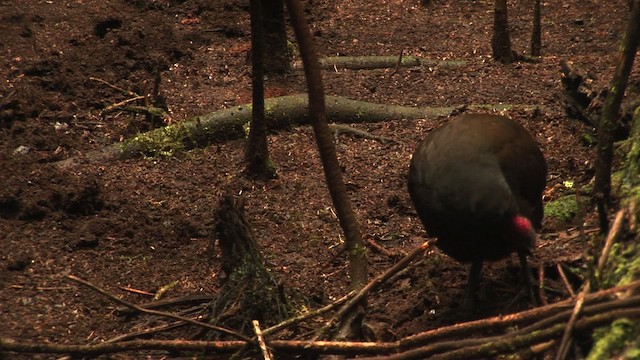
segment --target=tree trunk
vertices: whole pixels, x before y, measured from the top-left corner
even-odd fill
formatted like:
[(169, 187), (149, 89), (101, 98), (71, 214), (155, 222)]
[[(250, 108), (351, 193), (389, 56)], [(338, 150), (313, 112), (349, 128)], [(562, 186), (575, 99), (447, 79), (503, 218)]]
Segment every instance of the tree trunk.
[(534, 0), (533, 19), (532, 33), (531, 40), (531, 56), (541, 56), (541, 46), (542, 48), (541, 39), (541, 0)]
[(291, 69), (292, 54), (287, 45), (286, 27), (284, 15), (284, 0), (270, 0), (263, 2), (264, 26), (264, 39), (266, 47), (265, 54), (269, 54), (264, 59), (264, 67), (267, 74), (282, 74), (287, 72)]
[[(282, 297), (276, 282), (265, 266), (256, 240), (252, 229), (245, 215), (242, 200), (227, 195), (221, 198), (219, 206), (215, 214), (215, 230), (222, 256), (222, 268), (226, 276), (223, 285), (216, 298), (210, 305), (210, 323), (234, 329), (252, 329), (251, 320), (258, 320), (267, 326), (276, 324), (288, 317), (286, 299)], [(248, 335), (253, 332), (248, 330)]]
[(511, 47), (508, 23), (507, 4), (507, 0), (495, 0), (494, 23), (492, 42), (492, 51), (494, 60), (507, 64), (513, 62), (513, 55)]
[(631, 14), (618, 55), (616, 67), (599, 121), (598, 134), (597, 157), (595, 163), (595, 174), (594, 195), (599, 202), (605, 206), (599, 206), (604, 209), (610, 201), (612, 159), (613, 161), (613, 139), (621, 103), (623, 98), (638, 46), (638, 42), (640, 35), (640, 0), (635, 0), (633, 6)]
[(252, 64), (252, 120), (250, 124), (250, 130), (246, 146), (245, 159), (247, 163), (246, 174), (250, 176), (256, 176), (266, 178), (273, 178), (275, 175), (275, 170), (269, 158), (266, 129), (266, 123), (264, 111), (264, 44), (265, 40), (263, 30), (262, 0), (250, 0), (251, 16)]
[[(345, 234), (345, 247), (349, 260), (350, 288), (356, 290), (366, 286), (368, 277), (367, 270), (366, 249), (361, 236), (360, 227), (354, 212), (343, 181), (334, 143), (326, 118), (324, 93), (320, 67), (312, 36), (306, 22), (303, 8), (299, 0), (287, 0), (287, 7), (289, 11), (303, 61), (309, 94), (309, 110), (312, 124), (318, 145), (328, 187), (333, 202), (342, 228)], [(354, 328), (360, 329), (359, 322), (355, 325), (356, 321), (361, 320), (362, 309), (357, 308), (354, 312), (350, 313), (346, 336), (354, 337)]]

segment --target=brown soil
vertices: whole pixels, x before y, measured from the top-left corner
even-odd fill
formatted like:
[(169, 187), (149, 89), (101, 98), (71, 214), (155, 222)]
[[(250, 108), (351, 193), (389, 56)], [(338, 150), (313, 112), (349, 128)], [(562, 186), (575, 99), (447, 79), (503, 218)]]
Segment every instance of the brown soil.
[[(243, 140), (232, 141), (168, 158), (113, 160), (60, 170), (52, 163), (112, 144), (154, 127), (142, 117), (119, 111), (102, 116), (100, 109), (133, 96), (93, 79), (100, 79), (125, 90), (147, 95), (152, 91), (155, 71), (161, 71), (161, 92), (174, 122), (230, 106), (250, 102), (250, 69), (246, 58), (250, 47), (248, 3), (235, 0), (81, 0), (45, 1), (0, 2), (0, 78), (4, 81), (0, 91), (0, 319), (0, 336), (24, 340), (69, 343), (96, 343), (147, 325), (117, 316), (110, 301), (63, 278), (67, 273), (78, 276), (132, 302), (145, 302), (151, 298), (124, 290), (129, 287), (152, 293), (175, 280), (178, 284), (168, 296), (216, 292), (220, 285), (219, 252), (212, 251), (213, 215), (221, 195), (230, 191), (246, 198), (246, 210), (273, 273), (290, 289), (295, 289), (317, 307), (345, 294), (348, 283), (340, 229), (330, 202), (312, 133), (306, 127), (270, 134), (270, 150), (278, 169), (278, 179), (264, 182), (243, 179)], [(564, 113), (558, 61), (564, 59), (596, 77), (602, 86), (608, 82), (628, 11), (625, 0), (544, 2), (543, 15), (543, 57), (541, 62), (500, 65), (490, 60), (492, 2), (440, 0), (425, 8), (416, 1), (339, 2), (319, 0), (306, 7), (321, 56), (410, 54), (437, 59), (467, 60), (465, 68), (421, 68), (323, 72), (327, 94), (381, 103), (426, 106), (509, 103), (542, 106), (540, 111), (522, 107), (508, 113), (534, 133), (548, 161), (549, 173), (545, 202), (563, 195), (563, 181), (573, 181), (578, 188), (592, 179), (594, 151), (581, 138), (594, 130)], [(336, 143), (345, 178), (365, 237), (394, 254), (405, 254), (425, 240), (425, 233), (409, 201), (405, 178), (410, 154), (424, 135), (447, 119), (393, 120), (355, 126), (374, 134), (399, 140), (388, 144), (341, 134)], [(434, 249), (397, 282), (371, 295), (367, 318), (381, 340), (393, 339), (461, 320), (457, 310), (467, 276), (467, 265), (457, 263)], [(580, 267), (587, 244), (574, 234), (576, 225), (596, 226), (590, 206), (570, 223), (546, 221), (531, 267), (545, 270), (545, 283), (559, 291), (547, 291), (549, 303), (568, 296), (557, 276), (556, 262)], [(516, 257), (486, 266), (477, 318), (529, 308), (527, 301), (513, 301), (518, 281), (518, 263)], [(513, 49), (526, 54), (530, 35), (530, 2), (509, 2)], [(267, 81), (268, 97), (306, 91), (303, 72), (295, 71), (286, 78)], [(398, 258), (369, 247), (370, 276), (377, 275), (396, 262)]]

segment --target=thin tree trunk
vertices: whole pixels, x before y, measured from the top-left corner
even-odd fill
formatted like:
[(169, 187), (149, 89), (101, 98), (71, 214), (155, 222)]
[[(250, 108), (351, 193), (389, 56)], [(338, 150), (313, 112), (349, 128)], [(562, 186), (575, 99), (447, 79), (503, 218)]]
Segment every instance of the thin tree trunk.
[(506, 0), (495, 0), (494, 21), (494, 25), (492, 41), (492, 51), (494, 60), (507, 64), (513, 62), (513, 54), (511, 48), (508, 23), (507, 2)]
[[(631, 14), (619, 52), (616, 67), (600, 118), (598, 132), (597, 157), (595, 163), (595, 174), (594, 195), (599, 202), (608, 205), (610, 201), (612, 160), (613, 160), (613, 142), (616, 125), (621, 104), (638, 46), (640, 35), (640, 0), (635, 0), (633, 6)], [(607, 206), (599, 206), (603, 209)]]
[(268, 178), (273, 178), (275, 171), (269, 159), (266, 130), (266, 123), (264, 111), (264, 40), (262, 8), (262, 0), (250, 0), (251, 24), (252, 56), (252, 119), (250, 125), (250, 130), (246, 147), (245, 158), (247, 163), (246, 172), (249, 176), (258, 176)]
[[(325, 110), (325, 102), (321, 72), (314, 42), (304, 15), (304, 11), (299, 0), (287, 0), (286, 4), (290, 14), (291, 20), (300, 49), (301, 56), (303, 60), (309, 95), (309, 110), (312, 124), (318, 145), (328, 187), (333, 202), (342, 228), (345, 234), (345, 246), (349, 260), (350, 287), (355, 290), (362, 288), (367, 284), (367, 270), (366, 249), (361, 236), (360, 226), (354, 212), (343, 181), (341, 172), (332, 135), (327, 122)], [(356, 316), (349, 316), (351, 320), (360, 318)], [(355, 313), (362, 313), (361, 309), (357, 309)]]
[(263, 5), (265, 42), (266, 49), (265, 54), (269, 54), (264, 59), (264, 68), (266, 73), (271, 74), (282, 74), (289, 71), (291, 67), (292, 54), (288, 49), (287, 42), (285, 18), (284, 17), (284, 0), (270, 0), (264, 1)]
[(541, 46), (542, 48), (541, 39), (541, 0), (534, 0), (533, 19), (532, 33), (531, 40), (531, 56), (541, 56)]

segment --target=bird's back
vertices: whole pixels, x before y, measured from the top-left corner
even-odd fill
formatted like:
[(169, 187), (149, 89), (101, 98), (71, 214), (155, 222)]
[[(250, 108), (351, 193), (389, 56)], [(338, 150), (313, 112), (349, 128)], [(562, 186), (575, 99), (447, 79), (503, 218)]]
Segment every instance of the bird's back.
[(542, 154), (535, 141), (520, 124), (503, 116), (476, 114), (457, 118), (429, 134), (417, 149), (412, 158), (409, 174), (409, 191), (419, 216), (430, 235), (438, 237), (438, 245), (444, 252), (461, 261), (496, 260), (529, 245), (520, 243), (518, 239), (509, 239), (504, 236), (504, 229), (515, 215), (521, 215), (529, 219), (536, 228), (540, 227), (543, 214), (541, 195), (546, 181), (546, 165)]

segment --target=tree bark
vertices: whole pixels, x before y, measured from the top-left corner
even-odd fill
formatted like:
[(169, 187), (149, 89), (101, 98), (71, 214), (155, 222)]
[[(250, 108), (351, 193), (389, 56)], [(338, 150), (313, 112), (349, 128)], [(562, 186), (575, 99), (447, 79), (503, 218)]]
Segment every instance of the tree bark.
[(273, 325), (283, 320), (288, 316), (286, 301), (279, 293), (277, 283), (265, 266), (253, 231), (250, 224), (245, 215), (242, 200), (228, 195), (221, 198), (219, 206), (215, 214), (215, 230), (222, 256), (222, 268), (226, 276), (225, 281), (216, 298), (209, 306), (210, 310), (209, 324), (236, 329), (251, 329), (251, 321), (256, 319), (264, 324)]
[(292, 54), (287, 45), (286, 26), (284, 14), (284, 0), (270, 0), (263, 2), (263, 17), (265, 48), (265, 54), (269, 54), (264, 58), (265, 72), (269, 74), (282, 74), (288, 72), (291, 67)]
[(492, 51), (494, 60), (507, 64), (513, 62), (513, 54), (511, 46), (508, 23), (507, 2), (506, 0), (495, 0), (494, 17), (494, 25), (492, 41)]
[(252, 65), (252, 119), (250, 125), (250, 130), (246, 146), (245, 157), (247, 164), (245, 171), (247, 175), (254, 177), (271, 178), (275, 177), (275, 170), (269, 158), (267, 139), (266, 121), (264, 111), (264, 45), (265, 41), (262, 8), (262, 0), (250, 0), (251, 16)]
[(633, 6), (631, 14), (619, 52), (616, 67), (599, 121), (598, 134), (597, 157), (595, 163), (595, 174), (594, 195), (598, 201), (604, 204), (603, 208), (610, 204), (611, 180), (611, 174), (613, 155), (613, 139), (621, 103), (623, 98), (638, 46), (640, 34), (640, 0), (635, 0)]
[(531, 40), (531, 56), (541, 56), (541, 49), (542, 45), (541, 38), (541, 0), (534, 0), (533, 19), (532, 33)]
[[(332, 135), (328, 125), (326, 117), (324, 93), (320, 67), (312, 36), (305, 18), (304, 11), (299, 0), (287, 0), (287, 5), (303, 62), (309, 94), (309, 110), (330, 194), (335, 207), (340, 224), (345, 234), (345, 247), (349, 261), (350, 288), (356, 290), (362, 288), (367, 284), (368, 275), (367, 271), (366, 248), (362, 239), (360, 227), (354, 212), (343, 181), (341, 172)], [(350, 335), (354, 335), (353, 326), (357, 327), (359, 331), (362, 309), (357, 309), (349, 318)]]

